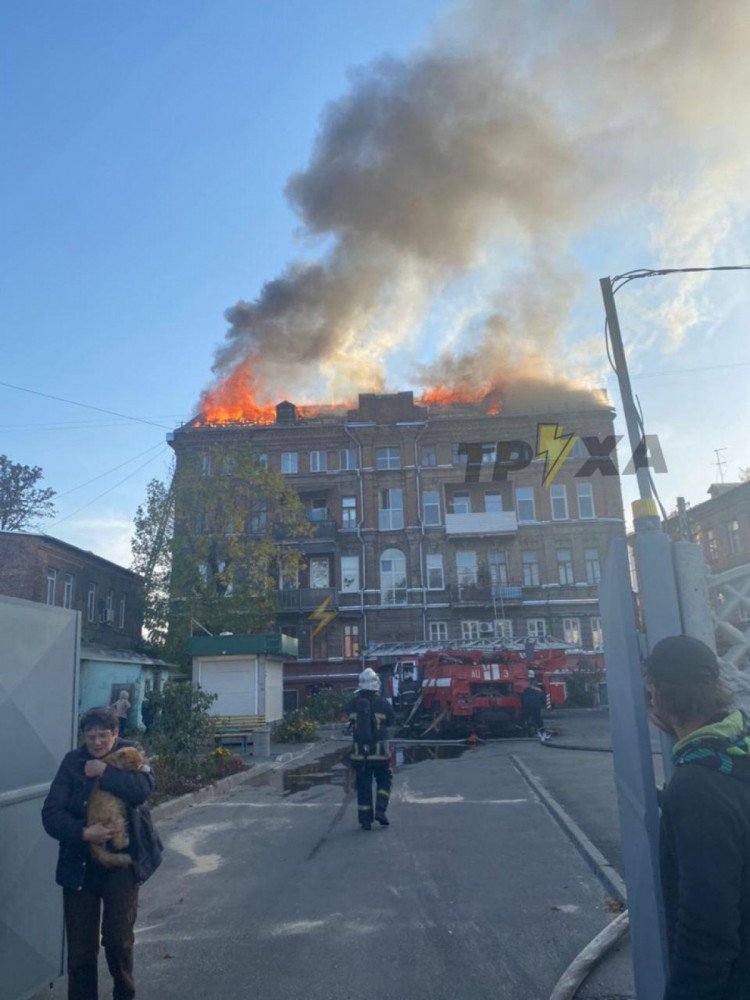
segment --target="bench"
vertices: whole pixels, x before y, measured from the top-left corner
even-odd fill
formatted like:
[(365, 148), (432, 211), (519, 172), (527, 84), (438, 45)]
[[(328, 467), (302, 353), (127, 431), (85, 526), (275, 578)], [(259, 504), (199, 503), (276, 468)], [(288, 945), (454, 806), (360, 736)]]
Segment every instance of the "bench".
[(230, 715), (213, 717), (215, 727), (214, 736), (216, 743), (221, 747), (227, 742), (240, 743), (242, 752), (246, 754), (248, 738), (256, 731), (266, 725), (265, 715)]

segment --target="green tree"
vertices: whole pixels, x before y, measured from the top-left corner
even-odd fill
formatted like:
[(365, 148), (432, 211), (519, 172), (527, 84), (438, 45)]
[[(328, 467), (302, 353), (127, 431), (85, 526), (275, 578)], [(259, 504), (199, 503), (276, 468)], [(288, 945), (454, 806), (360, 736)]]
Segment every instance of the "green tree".
[(145, 502), (137, 508), (134, 520), (134, 534), (131, 542), (132, 560), (132, 569), (144, 577), (143, 613), (144, 623), (150, 643), (157, 647), (163, 647), (166, 640), (169, 614), (169, 600), (171, 569), (171, 550), (174, 527), (174, 492), (172, 487), (173, 471), (168, 484), (156, 478), (147, 483)]
[(32, 467), (13, 462), (5, 455), (0, 455), (0, 530), (15, 531), (35, 526), (36, 522), (53, 516), (55, 509), (51, 498), (55, 496), (55, 491), (50, 488), (36, 488), (36, 484), (43, 478), (43, 470), (37, 466)]
[(313, 533), (299, 497), (280, 474), (267, 471), (250, 451), (215, 447), (209, 456), (196, 454), (180, 462), (174, 478), (175, 516), (172, 549), (170, 632), (187, 638), (194, 620), (213, 634), (223, 631), (250, 632), (271, 628), (277, 609), (278, 579), (295, 577), (302, 559), (297, 543)]

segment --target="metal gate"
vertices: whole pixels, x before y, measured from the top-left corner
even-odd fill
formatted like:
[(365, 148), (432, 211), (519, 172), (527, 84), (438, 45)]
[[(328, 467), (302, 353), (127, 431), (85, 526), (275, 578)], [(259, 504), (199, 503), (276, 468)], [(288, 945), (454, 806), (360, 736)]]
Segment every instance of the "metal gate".
[(61, 759), (74, 744), (77, 709), (77, 677), (80, 629), (78, 612), (0, 596), (0, 846), (0, 1000), (23, 1000), (62, 973), (63, 953), (62, 895), (54, 880), (57, 845), (41, 828), (40, 807)]

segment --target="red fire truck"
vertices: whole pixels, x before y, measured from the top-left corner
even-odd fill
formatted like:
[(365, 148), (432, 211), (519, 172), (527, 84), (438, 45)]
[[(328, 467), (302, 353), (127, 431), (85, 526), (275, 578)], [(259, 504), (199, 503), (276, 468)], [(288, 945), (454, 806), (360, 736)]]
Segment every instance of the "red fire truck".
[(368, 661), (375, 658), (385, 676), (384, 691), (391, 694), (404, 734), (420, 735), (477, 735), (505, 734), (517, 731), (521, 713), (520, 693), (527, 687), (532, 672), (542, 684), (547, 694), (549, 707), (564, 700), (564, 687), (551, 676), (565, 667), (566, 644), (548, 640), (532, 644), (509, 640), (495, 642), (487, 640), (473, 643), (443, 644), (443, 648), (426, 644), (408, 645), (384, 644), (368, 651)]

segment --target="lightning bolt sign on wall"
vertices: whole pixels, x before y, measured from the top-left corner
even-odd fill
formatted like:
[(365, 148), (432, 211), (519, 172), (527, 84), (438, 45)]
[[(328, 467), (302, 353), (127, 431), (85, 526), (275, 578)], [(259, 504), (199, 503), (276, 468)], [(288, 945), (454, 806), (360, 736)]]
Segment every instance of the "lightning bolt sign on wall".
[(336, 617), (338, 613), (337, 611), (331, 611), (327, 610), (332, 600), (332, 595), (329, 595), (309, 616), (309, 621), (317, 621), (319, 624), (311, 631), (310, 638), (312, 639)]
[(545, 458), (545, 464), (542, 482), (544, 488), (548, 488), (571, 452), (577, 438), (575, 433), (564, 434), (562, 425), (556, 423), (552, 424), (540, 423), (537, 428), (536, 456)]

